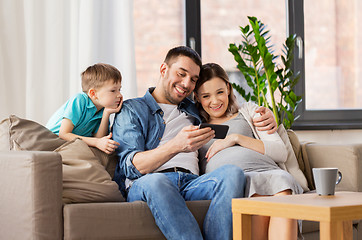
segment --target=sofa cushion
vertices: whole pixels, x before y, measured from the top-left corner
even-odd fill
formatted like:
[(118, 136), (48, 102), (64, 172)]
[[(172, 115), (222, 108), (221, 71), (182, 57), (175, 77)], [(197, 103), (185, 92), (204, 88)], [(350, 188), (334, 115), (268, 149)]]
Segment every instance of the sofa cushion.
[(95, 147), (90, 147), (90, 148), (96, 157), (100, 160), (101, 164), (105, 167), (106, 171), (109, 173), (112, 178), (114, 177), (114, 173), (118, 162), (118, 157), (115, 151), (111, 154), (108, 154)]
[(38, 123), (30, 120), (20, 118), (14, 115), (12, 115), (7, 118), (1, 121), (0, 126), (0, 151), (18, 150), (39, 151), (52, 151), (54, 150), (66, 142), (66, 141), (60, 138), (55, 134), (49, 130), (45, 127)]
[(86, 143), (79, 139), (74, 140), (66, 143), (54, 151), (57, 152), (62, 156), (63, 170), (63, 199), (64, 203), (93, 202), (105, 202), (124, 201), (124, 198), (118, 188), (118, 184), (110, 179), (111, 177), (100, 162), (95, 156)]
[[(305, 176), (301, 170), (299, 166), (298, 162), (287, 132), (282, 124), (281, 124), (278, 129), (277, 131), (285, 145), (287, 149), (288, 154), (287, 156), (287, 160), (284, 164), (286, 169), (297, 181), (301, 186), (303, 188), (304, 192), (309, 191), (308, 184)], [(290, 132), (289, 134), (293, 140), (294, 144), (297, 145), (299, 144), (299, 141), (297, 137), (294, 132), (288, 131)]]
[(311, 190), (315, 190), (314, 180), (312, 175), (312, 171), (309, 158), (307, 154), (306, 146), (311, 142), (304, 142), (302, 143), (301, 144), (301, 148), (300, 155), (297, 159), (301, 158), (303, 162), (304, 166), (304, 170), (302, 169), (307, 180), (309, 189)]
[[(3, 119), (0, 123), (0, 151), (6, 151), (10, 150), (15, 151), (22, 151), (20, 150), (29, 151), (53, 151), (68, 141), (62, 139), (57, 135), (52, 132), (44, 126), (36, 122), (29, 120), (20, 118), (14, 115), (12, 115), (7, 118)], [(91, 147), (92, 150), (96, 157), (100, 160), (102, 164), (110, 174), (113, 177), (117, 162), (117, 155), (114, 153), (109, 155), (105, 153), (97, 148)]]
[[(73, 239), (112, 239), (123, 240), (137, 239), (160, 240), (165, 238), (157, 226), (153, 216), (146, 202), (140, 201), (116, 203), (94, 203), (72, 204), (68, 204), (64, 206), (64, 239), (70, 240)], [(186, 204), (198, 223), (201, 230), (203, 225), (205, 216), (208, 210), (210, 202), (209, 200), (202, 200), (198, 201), (186, 201)]]

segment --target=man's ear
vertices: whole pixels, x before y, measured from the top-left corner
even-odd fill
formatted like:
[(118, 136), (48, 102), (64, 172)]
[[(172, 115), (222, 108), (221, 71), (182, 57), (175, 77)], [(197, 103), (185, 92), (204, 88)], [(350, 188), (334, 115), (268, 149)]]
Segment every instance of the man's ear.
[(160, 67), (160, 73), (163, 78), (165, 74), (168, 67), (166, 63), (163, 63)]

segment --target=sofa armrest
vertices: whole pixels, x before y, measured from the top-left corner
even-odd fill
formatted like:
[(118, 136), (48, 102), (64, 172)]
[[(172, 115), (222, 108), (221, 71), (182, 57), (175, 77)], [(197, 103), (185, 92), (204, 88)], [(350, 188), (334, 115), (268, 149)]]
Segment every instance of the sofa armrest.
[[(311, 168), (330, 167), (334, 167), (338, 168), (341, 172), (343, 176), (342, 181), (336, 187), (336, 191), (355, 191), (362, 192), (362, 144), (347, 144), (339, 145), (311, 143), (307, 143), (302, 146), (304, 151), (303, 155), (303, 159), (308, 167), (309, 174), (306, 174), (309, 181), (313, 181), (311, 173)], [(307, 156), (305, 159), (305, 153)]]
[(0, 198), (0, 239), (61, 239), (63, 231), (62, 225), (62, 164), (61, 157), (58, 153), (50, 152), (10, 151), (8, 152), (0, 152), (0, 187), (1, 191)]

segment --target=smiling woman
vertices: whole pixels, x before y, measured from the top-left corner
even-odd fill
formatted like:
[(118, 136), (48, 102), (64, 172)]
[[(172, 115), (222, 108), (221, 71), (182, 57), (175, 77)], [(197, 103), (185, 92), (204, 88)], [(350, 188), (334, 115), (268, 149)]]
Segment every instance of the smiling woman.
[[(211, 140), (199, 149), (200, 169), (201, 173), (209, 173), (225, 165), (231, 164), (240, 167), (245, 173), (246, 179), (245, 196), (250, 197), (280, 195), (299, 194), (303, 192), (302, 188), (293, 176), (281, 168), (287, 160), (287, 149), (278, 133), (267, 134), (266, 132), (260, 131), (252, 124), (252, 119), (258, 115), (255, 111), (258, 106), (253, 103), (246, 103), (241, 105), (240, 110), (236, 109), (232, 112), (228, 111), (230, 104), (233, 104), (229, 100), (233, 95), (229, 80), (226, 73), (218, 64), (212, 63), (207, 63), (202, 66), (200, 76), (200, 81), (198, 81), (195, 90), (195, 96), (199, 111), (204, 111), (204, 115), (208, 116), (206, 121), (209, 123), (216, 123), (229, 126), (229, 131), (225, 139)], [(297, 224), (296, 220), (288, 219), (277, 219), (258, 216), (260, 217), (253, 217), (252, 232), (253, 239), (297, 239)]]
[(209, 116), (208, 122), (216, 124), (222, 122), (229, 119), (230, 115), (225, 114), (229, 105), (228, 97), (229, 97), (231, 91), (230, 86), (225, 84), (224, 80), (218, 78), (213, 78), (209, 81), (204, 83), (198, 90), (198, 92), (195, 96), (198, 102), (202, 105), (204, 110), (206, 111)]

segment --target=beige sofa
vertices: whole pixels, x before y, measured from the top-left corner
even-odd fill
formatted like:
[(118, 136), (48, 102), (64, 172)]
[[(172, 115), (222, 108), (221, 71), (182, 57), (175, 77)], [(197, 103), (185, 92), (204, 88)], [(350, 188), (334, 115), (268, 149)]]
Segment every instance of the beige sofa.
[[(27, 150), (17, 139), (18, 149), (14, 149), (14, 140), (8, 146), (13, 151), (5, 151), (0, 145), (0, 239), (115, 239), (165, 239), (157, 227), (150, 211), (144, 202), (137, 202), (129, 203), (120, 201), (113, 202), (64, 203), (63, 189), (62, 156), (59, 152), (39, 150)], [(362, 144), (330, 145), (324, 145), (316, 143), (305, 143), (299, 144), (293, 132), (288, 132), (293, 139), (292, 144), (298, 159), (299, 166), (307, 178), (310, 189), (314, 189), (311, 172), (312, 167), (338, 167), (343, 175), (343, 180), (337, 187), (337, 191), (362, 191)], [(210, 201), (194, 201), (186, 203), (201, 226)], [(303, 222), (303, 236), (307, 239), (318, 239), (318, 223), (310, 222)], [(362, 240), (362, 222), (356, 221), (354, 225), (354, 239)], [(104, 166), (112, 176), (116, 160), (112, 159)], [(9, 126), (3, 124), (0, 129), (0, 141), (8, 138), (11, 133), (5, 136), (1, 132)], [(35, 133), (22, 132), (17, 138), (27, 139)], [(43, 143), (38, 138), (35, 142)], [(18, 131), (21, 126), (17, 129), (9, 131)]]

